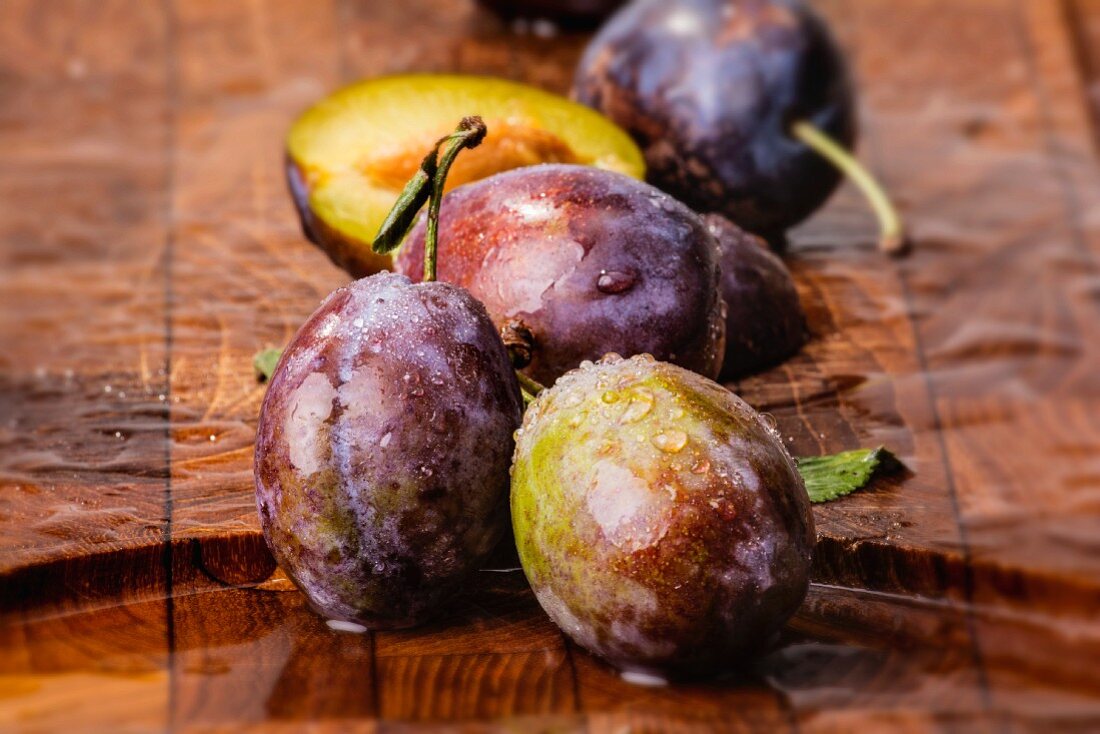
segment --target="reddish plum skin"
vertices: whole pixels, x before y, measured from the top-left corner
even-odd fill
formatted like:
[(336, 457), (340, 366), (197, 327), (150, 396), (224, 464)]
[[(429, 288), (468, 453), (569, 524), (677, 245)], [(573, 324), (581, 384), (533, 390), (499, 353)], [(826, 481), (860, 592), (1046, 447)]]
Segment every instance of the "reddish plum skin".
[(721, 375), (723, 379), (732, 381), (776, 364), (796, 353), (807, 340), (806, 319), (793, 278), (783, 261), (769, 250), (764, 240), (746, 232), (721, 215), (708, 213), (704, 218), (708, 230), (715, 236), (720, 251), (721, 291), (727, 307), (726, 328), (726, 350)]
[[(437, 264), (439, 279), (465, 287), (483, 303), (499, 328), (518, 319), (535, 334), (532, 360), (525, 373), (547, 386), (569, 369), (610, 352), (628, 355), (648, 353), (713, 378), (719, 373), (724, 346), (724, 307), (718, 291), (717, 245), (699, 217), (687, 207), (653, 187), (623, 175), (584, 166), (549, 164), (512, 170), (457, 188), (445, 197), (441, 207)], [(395, 258), (395, 269), (415, 279), (423, 270), (424, 222), (419, 222)]]
[(856, 137), (855, 95), (842, 54), (823, 21), (802, 3), (791, 0), (639, 0), (623, 8), (605, 24), (585, 52), (576, 73), (573, 94), (577, 100), (600, 111), (631, 133), (645, 154), (649, 180), (699, 211), (719, 211), (747, 230), (781, 242), (783, 232), (815, 211), (837, 187), (841, 174), (823, 159), (787, 133), (792, 120), (807, 119), (849, 148)]
[(407, 627), (431, 616), (479, 565), (507, 529), (508, 472), (514, 432), (521, 418), (522, 399), (504, 347), (482, 306), (459, 287), (441, 283), (414, 285), (402, 276), (385, 272), (353, 283), (332, 293), (289, 343), (272, 378), (261, 409), (255, 453), (256, 500), (265, 538), (277, 561), (321, 615), (377, 628)]

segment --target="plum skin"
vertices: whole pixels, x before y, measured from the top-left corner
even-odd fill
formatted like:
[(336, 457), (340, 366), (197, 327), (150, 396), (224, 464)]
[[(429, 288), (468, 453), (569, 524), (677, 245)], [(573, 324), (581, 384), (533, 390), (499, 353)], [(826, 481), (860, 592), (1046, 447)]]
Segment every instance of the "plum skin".
[(571, 27), (590, 27), (596, 25), (622, 4), (626, 0), (478, 0), (479, 4), (506, 18), (517, 18), (547, 19)]
[(341, 231), (313, 213), (309, 200), (309, 187), (300, 165), (287, 152), (284, 163), (288, 190), (296, 211), (301, 232), (306, 239), (327, 254), (331, 262), (355, 278), (359, 278), (391, 269), (392, 263), (390, 256), (373, 253), (370, 244)]
[(543, 609), (574, 641), (624, 670), (683, 679), (717, 672), (768, 640), (797, 608), (806, 594), (815, 531), (809, 502), (801, 477), (781, 441), (749, 406), (721, 386), (676, 366), (639, 356), (625, 361), (615, 358), (574, 371), (543, 393), (529, 409), (517, 438), (511, 498), (513, 529), (522, 566)]
[(842, 175), (816, 153), (789, 135), (787, 126), (796, 119), (806, 119), (849, 148), (856, 138), (855, 94), (842, 53), (822, 20), (803, 3), (792, 0), (637, 0), (618, 12), (606, 23), (588, 47), (575, 74), (573, 98), (602, 112), (629, 132), (646, 154), (648, 180), (699, 211), (719, 211), (743, 228), (779, 242), (783, 232), (815, 211), (837, 187)]
[(715, 237), (720, 252), (721, 292), (726, 305), (726, 348), (721, 377), (726, 380), (738, 379), (776, 364), (797, 352), (807, 340), (806, 317), (791, 273), (781, 259), (768, 250), (765, 241), (741, 229), (721, 215), (709, 214), (703, 217), (708, 229)]
[[(457, 188), (443, 199), (439, 220), (438, 279), (463, 286), (484, 303), (497, 327), (519, 322), (534, 334), (535, 344), (525, 374), (546, 385), (583, 361), (598, 359), (610, 351), (628, 355), (648, 353), (714, 378), (721, 367), (724, 345), (724, 307), (718, 288), (717, 244), (698, 215), (662, 191), (624, 175), (587, 166), (545, 164), (507, 171)], [(395, 257), (395, 269), (415, 279), (422, 273), (425, 226), (422, 217)]]
[(265, 395), (258, 424), (255, 460), (256, 499), (265, 538), (278, 563), (321, 615), (377, 628), (406, 627), (428, 619), (478, 566), (507, 529), (508, 464), (523, 404), (507, 354), (482, 306), (461, 289), (442, 283), (415, 285), (400, 275), (385, 273), (355, 282), (332, 293), (301, 328), (285, 350)]

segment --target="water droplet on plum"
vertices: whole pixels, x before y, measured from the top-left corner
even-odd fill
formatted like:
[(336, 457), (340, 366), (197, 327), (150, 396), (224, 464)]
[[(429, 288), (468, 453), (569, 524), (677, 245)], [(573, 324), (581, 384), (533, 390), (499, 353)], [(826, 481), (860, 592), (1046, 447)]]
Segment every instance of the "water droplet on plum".
[(675, 429), (671, 429), (654, 435), (651, 440), (653, 444), (660, 450), (667, 453), (677, 453), (681, 451), (687, 443), (688, 437), (685, 432)]
[(654, 398), (653, 393), (648, 390), (643, 388), (639, 388), (633, 392), (629, 404), (619, 420), (620, 425), (635, 422), (645, 417), (654, 408)]

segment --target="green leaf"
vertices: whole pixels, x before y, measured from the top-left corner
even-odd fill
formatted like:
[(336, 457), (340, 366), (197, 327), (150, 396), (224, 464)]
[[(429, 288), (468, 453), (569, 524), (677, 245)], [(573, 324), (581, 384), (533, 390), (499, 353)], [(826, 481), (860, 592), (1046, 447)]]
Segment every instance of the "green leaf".
[(806, 457), (797, 459), (798, 469), (804, 480), (811, 502), (820, 503), (833, 500), (865, 487), (877, 476), (889, 474), (902, 470), (905, 466), (889, 451), (881, 446), (874, 449), (859, 449), (818, 457)]
[(281, 349), (273, 348), (269, 348), (260, 351), (255, 354), (253, 358), (253, 364), (257, 374), (259, 381), (264, 382), (268, 381), (274, 372), (282, 353)]

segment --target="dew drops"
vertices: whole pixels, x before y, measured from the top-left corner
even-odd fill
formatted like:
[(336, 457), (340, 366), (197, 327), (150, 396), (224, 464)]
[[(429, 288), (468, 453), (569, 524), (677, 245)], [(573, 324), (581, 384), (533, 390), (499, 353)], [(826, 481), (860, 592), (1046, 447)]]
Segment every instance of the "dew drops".
[(760, 418), (769, 431), (773, 432), (777, 432), (777, 422), (774, 416), (769, 413), (760, 413)]
[(423, 477), (427, 478), (433, 476), (433, 470), (426, 465), (420, 467), (420, 473)]
[(210, 434), (209, 437), (209, 441), (212, 442), (216, 442), (217, 438), (218, 437), (214, 434)]
[(653, 408), (655, 400), (653, 394), (649, 390), (639, 389), (634, 392), (626, 409), (620, 418), (619, 423), (623, 424), (635, 422), (646, 416)]
[(597, 289), (601, 292), (607, 294), (618, 294), (623, 293), (631, 289), (637, 283), (637, 276), (633, 273), (617, 271), (609, 271), (603, 270), (597, 280)]

